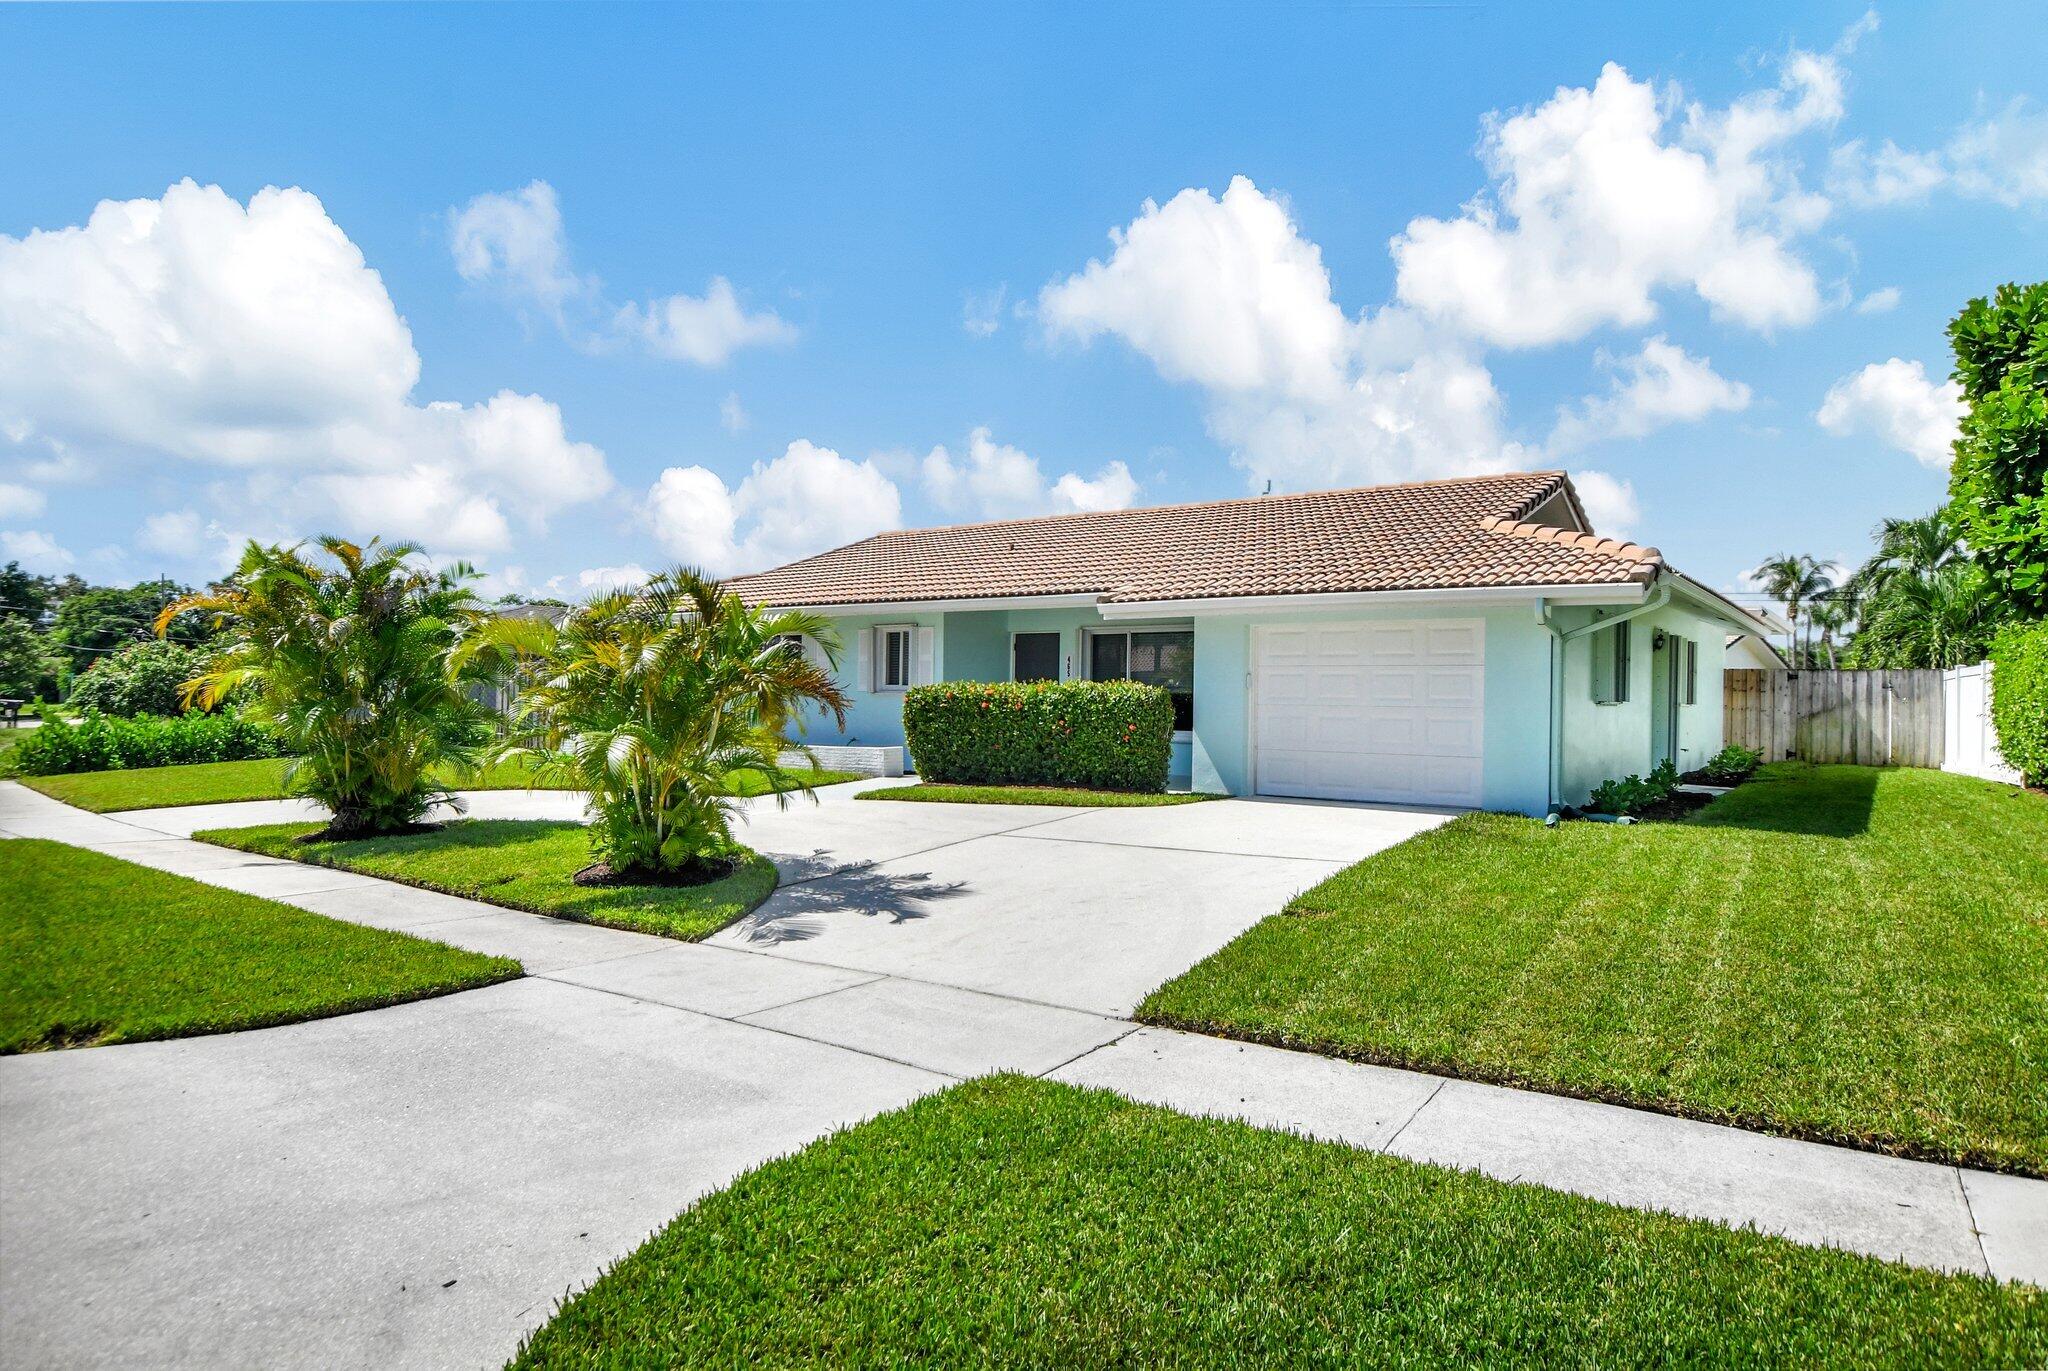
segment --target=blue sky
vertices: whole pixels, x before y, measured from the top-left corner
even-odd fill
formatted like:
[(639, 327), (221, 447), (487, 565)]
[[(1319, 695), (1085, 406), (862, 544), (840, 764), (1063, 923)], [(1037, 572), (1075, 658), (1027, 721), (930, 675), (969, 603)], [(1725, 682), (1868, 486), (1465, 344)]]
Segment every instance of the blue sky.
[(885, 527), (1556, 464), (1580, 474), (1603, 532), (1620, 528), (1719, 586), (1776, 550), (1856, 558), (1880, 516), (1924, 512), (1945, 490), (1940, 437), (1953, 420), (1942, 325), (1964, 299), (2048, 266), (2048, 113), (2038, 86), (2048, 15), (2039, 5), (1573, 6), (842, 7), (738, 5), (0, 8), (0, 121), (9, 145), (0, 198), (0, 556), (101, 579), (215, 574), (237, 538), (389, 531), (487, 567), (495, 589), (568, 593), (680, 559), (738, 571)]

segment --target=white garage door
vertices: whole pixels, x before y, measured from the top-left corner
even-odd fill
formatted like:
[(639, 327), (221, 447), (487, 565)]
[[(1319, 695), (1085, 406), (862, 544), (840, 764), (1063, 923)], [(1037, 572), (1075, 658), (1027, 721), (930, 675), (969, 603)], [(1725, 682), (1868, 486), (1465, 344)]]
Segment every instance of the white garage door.
[(1455, 620), (1255, 628), (1253, 640), (1255, 781), (1260, 794), (1398, 803), (1477, 807), (1482, 798), (1484, 622)]

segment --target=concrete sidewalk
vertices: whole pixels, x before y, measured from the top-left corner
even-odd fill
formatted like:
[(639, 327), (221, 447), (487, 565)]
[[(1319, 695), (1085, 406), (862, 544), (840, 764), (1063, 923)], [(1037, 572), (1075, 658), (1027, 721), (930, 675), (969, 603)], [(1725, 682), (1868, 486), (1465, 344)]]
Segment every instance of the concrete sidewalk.
[[(227, 852), (121, 816), (84, 815), (12, 784), (0, 784), (0, 833), (56, 838), (339, 917), (522, 959), (528, 979), (432, 1001), (260, 1032), (0, 1059), (0, 1285), (5, 1361), (425, 1365), (500, 1361), (553, 1305), (698, 1195), (824, 1132), (967, 1076), (1005, 1069), (1039, 1074), (1198, 1114), (1235, 1118), (1398, 1155), (1936, 1268), (2048, 1283), (2048, 1183), (1793, 1141), (1638, 1111), (1147, 1028), (1050, 1000), (780, 953), (771, 944), (691, 944), (541, 918), (346, 873)], [(969, 842), (954, 828), (999, 820), (870, 803), (848, 822), (900, 825), (901, 861)]]

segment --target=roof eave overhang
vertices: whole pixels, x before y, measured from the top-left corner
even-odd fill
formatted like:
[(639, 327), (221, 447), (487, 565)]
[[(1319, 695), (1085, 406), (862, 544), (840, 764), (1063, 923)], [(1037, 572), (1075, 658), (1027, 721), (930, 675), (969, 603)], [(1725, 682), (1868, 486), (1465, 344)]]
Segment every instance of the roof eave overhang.
[(1099, 592), (1020, 596), (792, 604), (773, 603), (778, 610), (807, 612), (830, 617), (869, 617), (911, 613), (958, 612), (988, 610), (1093, 607), (1101, 599)]
[(1557, 603), (1606, 604), (1636, 604), (1644, 598), (1648, 584), (1637, 581), (1596, 584), (1537, 584), (1490, 587), (1458, 587), (1103, 602), (1098, 608), (1106, 620), (1142, 618), (1171, 614), (1179, 617), (1247, 614), (1263, 611), (1285, 613), (1367, 608), (1378, 605), (1417, 603), (1470, 605), (1521, 604), (1539, 597)]
[(1737, 632), (1760, 637), (1766, 626), (1753, 615), (1712, 589), (1667, 566), (1662, 573), (1673, 585), (1675, 598), (1683, 601), (1690, 608), (1722, 623)]

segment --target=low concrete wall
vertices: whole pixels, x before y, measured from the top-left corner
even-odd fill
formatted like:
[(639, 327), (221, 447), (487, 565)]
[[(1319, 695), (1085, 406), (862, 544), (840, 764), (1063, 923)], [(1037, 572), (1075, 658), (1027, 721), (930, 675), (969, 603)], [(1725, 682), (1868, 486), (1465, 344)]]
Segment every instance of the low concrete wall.
[[(905, 763), (903, 747), (880, 747), (821, 745), (810, 749), (819, 766), (828, 770), (845, 771), (874, 777), (901, 777), (904, 773)], [(792, 751), (783, 754), (780, 760), (783, 766), (792, 768), (805, 767), (808, 763), (802, 754)]]

